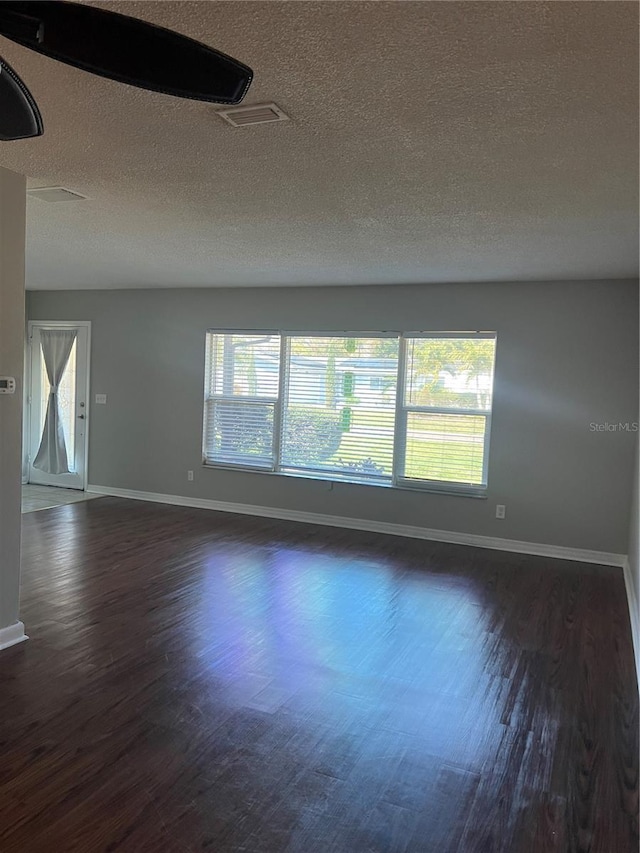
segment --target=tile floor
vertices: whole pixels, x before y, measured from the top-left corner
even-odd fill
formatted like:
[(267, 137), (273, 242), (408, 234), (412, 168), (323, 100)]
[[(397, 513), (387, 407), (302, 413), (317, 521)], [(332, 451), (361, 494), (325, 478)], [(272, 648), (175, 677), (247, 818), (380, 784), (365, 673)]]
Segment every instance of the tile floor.
[(101, 495), (77, 490), (47, 486), (27, 484), (22, 486), (22, 512), (25, 513), (88, 500), (101, 497)]

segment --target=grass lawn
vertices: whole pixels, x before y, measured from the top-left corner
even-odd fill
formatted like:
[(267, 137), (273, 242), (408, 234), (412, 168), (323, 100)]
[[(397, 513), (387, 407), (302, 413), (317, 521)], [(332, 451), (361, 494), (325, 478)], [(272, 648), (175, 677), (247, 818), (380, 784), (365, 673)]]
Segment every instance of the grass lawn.
[[(485, 417), (410, 413), (408, 423), (406, 466), (405, 475), (410, 478), (472, 483), (480, 483), (482, 479), (484, 445), (483, 441)], [(339, 460), (350, 463), (355, 463), (370, 459), (385, 470), (379, 473), (390, 474), (392, 466), (394, 414), (391, 410), (354, 408), (350, 430), (344, 433), (339, 449), (326, 464), (332, 467)]]
[(408, 442), (405, 471), (405, 477), (418, 479), (425, 478), (438, 480), (478, 484), (482, 483), (483, 461), (483, 445), (467, 441), (445, 442), (433, 442), (410, 438)]

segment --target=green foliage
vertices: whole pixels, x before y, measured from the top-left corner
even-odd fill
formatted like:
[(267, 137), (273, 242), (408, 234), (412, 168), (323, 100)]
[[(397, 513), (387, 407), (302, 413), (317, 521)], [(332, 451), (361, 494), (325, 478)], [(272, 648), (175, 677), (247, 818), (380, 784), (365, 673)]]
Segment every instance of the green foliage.
[(304, 407), (290, 407), (287, 411), (285, 417), (284, 440), (284, 458), (288, 464), (300, 464), (319, 463), (328, 459), (338, 450), (342, 437), (340, 414), (330, 409), (308, 409)]
[(383, 358), (396, 358), (398, 355), (398, 351), (399, 347), (397, 338), (390, 337), (388, 338), (383, 338), (375, 339), (372, 349), (371, 354), (372, 357)]
[(426, 338), (421, 340), (417, 340), (412, 350), (414, 367), (419, 368), (420, 372), (426, 375), (437, 375), (440, 371), (458, 372), (467, 372), (473, 375), (479, 375), (490, 372), (492, 368), (495, 346), (495, 341), (491, 339), (438, 339)]
[(335, 465), (340, 467), (343, 471), (351, 473), (367, 475), (380, 475), (384, 474), (385, 470), (384, 466), (377, 464), (371, 456), (366, 458), (358, 460), (346, 460), (339, 458), (335, 461)]
[(215, 411), (216, 450), (236, 454), (261, 456), (270, 454), (273, 440), (272, 433), (273, 411), (262, 405), (241, 405), (231, 402), (217, 403)]
[(379, 358), (396, 357), (398, 353), (398, 338), (368, 338), (365, 343), (362, 339), (351, 338), (329, 337), (320, 338), (312, 337), (301, 337), (295, 336), (292, 340), (292, 355), (316, 356), (320, 357), (333, 355), (339, 358), (343, 358), (355, 355), (366, 357), (375, 357)]
[(326, 404), (328, 408), (334, 409), (336, 405), (336, 357), (334, 353), (331, 353), (328, 358), (325, 378), (326, 398)]
[(453, 376), (467, 376), (471, 390), (475, 380), (492, 373), (495, 349), (495, 341), (491, 339), (426, 338), (413, 341), (408, 353), (410, 373), (414, 379), (412, 398), (414, 403), (446, 405), (450, 403), (459, 404), (468, 396), (468, 405), (481, 407), (487, 404), (486, 394), (481, 391), (453, 392), (445, 387), (442, 375), (447, 373)]
[(255, 353), (253, 349), (249, 349), (249, 361), (247, 371), (248, 392), (250, 396), (257, 396), (257, 375), (255, 359)]

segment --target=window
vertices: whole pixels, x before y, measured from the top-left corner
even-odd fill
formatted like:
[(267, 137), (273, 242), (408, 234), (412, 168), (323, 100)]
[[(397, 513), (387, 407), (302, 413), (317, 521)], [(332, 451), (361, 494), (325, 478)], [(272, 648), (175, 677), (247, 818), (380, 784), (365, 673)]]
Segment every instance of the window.
[[(283, 471), (331, 474), (334, 479), (355, 479), (390, 480), (392, 475), (398, 354), (398, 340), (382, 338), (314, 337), (293, 336), (287, 340), (285, 392), (283, 398), (283, 422), (280, 467)], [(374, 377), (380, 381), (379, 389), (371, 389), (371, 381)]]
[(481, 492), (486, 486), (496, 336), (492, 333), (325, 335), (288, 335), (278, 332), (207, 332), (207, 344), (203, 455), (205, 463), (354, 482)]
[(491, 411), (495, 349), (495, 337), (425, 336), (406, 338), (405, 345), (404, 389), (399, 410), (399, 478), (408, 485), (430, 482), (463, 484), (470, 487), (486, 486), (487, 472), (489, 426)]
[(280, 351), (280, 336), (276, 334), (208, 334), (207, 389), (205, 408), (204, 455), (206, 462), (274, 470), (275, 462), (275, 440), (274, 422), (279, 393)]

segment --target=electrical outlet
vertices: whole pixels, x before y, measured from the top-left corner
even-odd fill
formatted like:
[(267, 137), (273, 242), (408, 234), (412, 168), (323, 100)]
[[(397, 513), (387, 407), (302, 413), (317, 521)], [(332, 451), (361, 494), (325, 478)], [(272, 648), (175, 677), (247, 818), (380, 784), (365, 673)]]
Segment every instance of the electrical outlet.
[(187, 475), (188, 482), (189, 481), (193, 481), (194, 479), (194, 474), (193, 470), (188, 470)]
[(107, 395), (105, 394), (96, 394), (95, 397), (95, 403), (98, 404), (103, 404), (103, 405), (107, 403)]
[(506, 506), (504, 505), (496, 505), (496, 518), (499, 519), (505, 519), (506, 511)]

